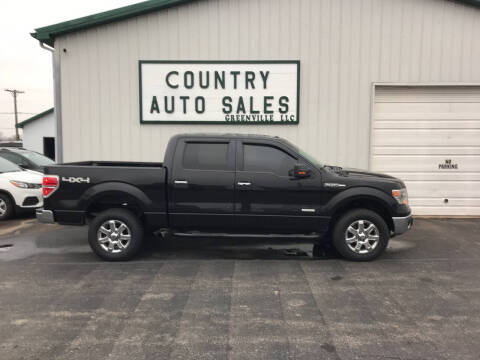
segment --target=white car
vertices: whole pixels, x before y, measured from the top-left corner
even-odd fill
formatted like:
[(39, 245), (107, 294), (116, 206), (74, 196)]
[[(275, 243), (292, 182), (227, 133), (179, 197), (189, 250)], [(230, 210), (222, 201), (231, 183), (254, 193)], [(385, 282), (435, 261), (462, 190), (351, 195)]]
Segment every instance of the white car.
[(43, 177), (40, 173), (28, 170), (23, 170), (18, 166), (5, 159), (0, 158), (0, 221), (9, 218), (19, 211), (30, 209), (34, 209), (43, 206), (42, 183)]

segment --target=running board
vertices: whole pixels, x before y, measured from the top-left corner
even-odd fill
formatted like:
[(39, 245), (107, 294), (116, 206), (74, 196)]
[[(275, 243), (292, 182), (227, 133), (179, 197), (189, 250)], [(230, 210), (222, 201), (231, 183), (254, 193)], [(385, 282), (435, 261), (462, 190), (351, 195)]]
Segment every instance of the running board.
[(293, 238), (312, 239), (316, 239), (320, 237), (320, 233), (302, 234), (253, 234), (249, 233), (245, 234), (231, 233), (217, 233), (195, 232), (174, 232), (172, 233), (174, 236), (185, 237), (214, 237), (237, 238)]

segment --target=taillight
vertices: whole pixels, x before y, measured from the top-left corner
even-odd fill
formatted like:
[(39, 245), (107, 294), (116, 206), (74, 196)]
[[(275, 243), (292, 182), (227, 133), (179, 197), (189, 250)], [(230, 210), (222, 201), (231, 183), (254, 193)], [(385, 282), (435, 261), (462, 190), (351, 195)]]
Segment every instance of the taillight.
[(45, 175), (43, 178), (43, 197), (46, 198), (50, 196), (54, 191), (58, 189), (59, 183), (59, 177), (55, 175)]

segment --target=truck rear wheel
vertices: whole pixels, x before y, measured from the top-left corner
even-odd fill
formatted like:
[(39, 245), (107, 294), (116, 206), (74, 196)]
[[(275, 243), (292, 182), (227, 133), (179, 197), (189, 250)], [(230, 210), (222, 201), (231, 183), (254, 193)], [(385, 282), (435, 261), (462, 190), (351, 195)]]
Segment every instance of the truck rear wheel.
[(94, 218), (89, 227), (89, 243), (93, 251), (101, 258), (110, 261), (125, 261), (134, 257), (140, 251), (143, 241), (144, 233), (142, 224), (136, 216), (128, 210), (122, 209), (110, 209), (102, 212)]
[(369, 261), (374, 259), (381, 255), (387, 247), (389, 239), (389, 229), (383, 218), (379, 214), (367, 209), (356, 209), (348, 212), (339, 219), (335, 225), (333, 231), (333, 243), (338, 252), (346, 259), (354, 261)]

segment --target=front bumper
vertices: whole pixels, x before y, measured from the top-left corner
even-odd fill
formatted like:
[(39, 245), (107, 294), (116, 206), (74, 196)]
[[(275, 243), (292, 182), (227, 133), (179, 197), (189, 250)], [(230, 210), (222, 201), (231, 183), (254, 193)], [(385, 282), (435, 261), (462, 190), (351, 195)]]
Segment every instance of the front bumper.
[(54, 216), (52, 211), (50, 210), (46, 210), (42, 208), (36, 210), (36, 217), (39, 222), (44, 223), (54, 223)]
[(10, 191), (11, 194), (15, 201), (17, 208), (22, 209), (33, 209), (43, 207), (43, 201), (42, 188), (38, 189), (15, 189), (15, 191)]
[(397, 235), (403, 234), (405, 232), (410, 229), (413, 225), (414, 220), (412, 215), (407, 215), (409, 216), (401, 217), (392, 217), (394, 229), (394, 234)]

